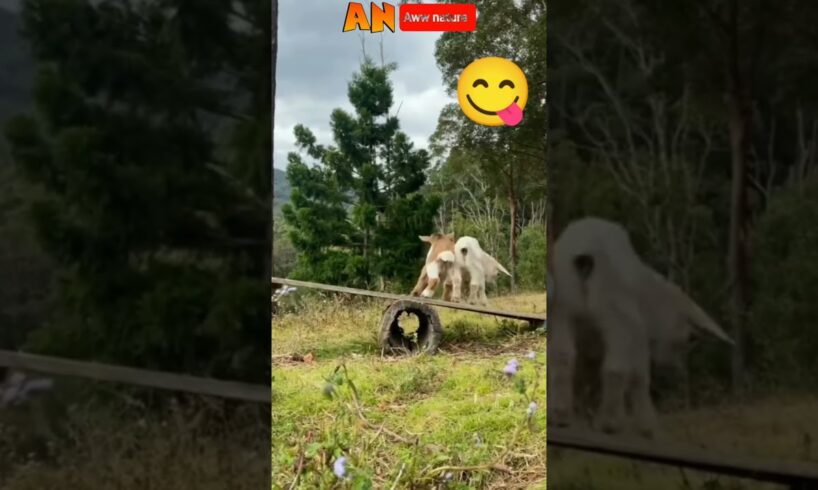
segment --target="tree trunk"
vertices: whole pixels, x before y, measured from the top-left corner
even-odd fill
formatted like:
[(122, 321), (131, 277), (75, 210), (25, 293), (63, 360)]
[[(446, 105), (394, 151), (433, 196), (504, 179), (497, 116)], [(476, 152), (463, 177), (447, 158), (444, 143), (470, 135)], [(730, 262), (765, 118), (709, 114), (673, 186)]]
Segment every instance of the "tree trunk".
[(738, 28), (738, 2), (734, 0), (731, 4), (731, 43), (729, 51), (727, 78), (728, 92), (727, 97), (731, 158), (731, 206), (729, 236), (728, 266), (730, 286), (730, 317), (732, 336), (735, 343), (731, 366), (733, 392), (738, 393), (743, 385), (745, 366), (745, 333), (748, 302), (748, 253), (747, 244), (749, 219), (748, 202), (749, 171), (748, 166), (749, 111), (748, 92), (740, 67)]
[(513, 294), (517, 292), (517, 250), (518, 228), (518, 206), (517, 191), (515, 183), (515, 177), (513, 164), (510, 169), (509, 180), (509, 194), (510, 216), (510, 232), (509, 251), (511, 279), (511, 290)]

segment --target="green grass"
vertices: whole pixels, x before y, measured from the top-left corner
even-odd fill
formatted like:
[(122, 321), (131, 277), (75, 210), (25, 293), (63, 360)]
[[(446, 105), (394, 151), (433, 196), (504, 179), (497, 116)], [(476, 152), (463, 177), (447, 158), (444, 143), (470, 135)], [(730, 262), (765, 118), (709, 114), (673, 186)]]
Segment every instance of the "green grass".
[[(352, 481), (341, 485), (332, 474), (332, 461), (342, 453), (349, 457), (351, 466), (373, 481), (374, 488), (408, 488), (411, 480), (417, 488), (545, 488), (545, 388), (543, 383), (535, 394), (540, 406), (533, 431), (523, 424), (526, 401), (499, 372), (512, 356), (523, 362), (522, 376), (532, 377), (534, 366), (525, 362), (524, 355), (530, 348), (539, 352), (538, 362), (545, 362), (543, 336), (524, 331), (521, 325), (471, 313), (440, 310), (445, 333), (439, 356), (381, 357), (375, 338), (385, 301), (311, 301), (294, 312), (279, 316), (273, 324), (274, 381), (273, 386), (273, 488), (289, 488), (297, 472), (300, 455), (304, 454), (298, 488), (355, 488)], [(659, 418), (667, 440), (726, 454), (818, 462), (818, 450), (812, 441), (818, 440), (818, 398), (791, 395), (673, 412)], [(741, 490), (782, 488), (747, 480), (569, 450), (551, 451), (549, 489), (563, 490), (608, 489), (647, 489)], [(358, 392), (368, 425), (350, 409), (350, 395), (344, 384), (337, 389), (340, 396), (330, 400), (322, 394), (327, 381), (339, 364), (344, 364)], [(493, 299), (494, 306), (537, 312), (545, 310), (541, 293)], [(456, 471), (448, 485), (429, 477), (438, 466), (474, 467), (467, 471)], [(314, 354), (313, 362), (291, 361), (291, 353)], [(487, 467), (501, 457), (512, 474)], [(432, 448), (418, 449), (412, 443), (415, 438)], [(386, 429), (406, 439), (402, 442), (386, 435)]]
[[(545, 340), (542, 334), (528, 331), (524, 322), (499, 321), (479, 314), (440, 309), (445, 334), (438, 356), (383, 357), (377, 345), (377, 329), (386, 304), (381, 301), (322, 301), (313, 299), (274, 319), (272, 339), (273, 363), (273, 488), (290, 488), (297, 476), (297, 488), (367, 488), (363, 482), (371, 482), (372, 488), (494, 488), (545, 489)], [(495, 307), (535, 312), (544, 312), (544, 293), (492, 299)], [(350, 481), (341, 482), (332, 474), (332, 462), (343, 453), (349, 459)], [(520, 360), (520, 372), (513, 380), (504, 376), (501, 369), (512, 356)], [(541, 407), (531, 420), (525, 415), (531, 398)], [(336, 380), (333, 397), (325, 394), (327, 380)], [(315, 356), (305, 362), (292, 360), (292, 353)], [(525, 359), (531, 349), (539, 353), (536, 360)], [(515, 386), (516, 379), (526, 379), (526, 387)]]

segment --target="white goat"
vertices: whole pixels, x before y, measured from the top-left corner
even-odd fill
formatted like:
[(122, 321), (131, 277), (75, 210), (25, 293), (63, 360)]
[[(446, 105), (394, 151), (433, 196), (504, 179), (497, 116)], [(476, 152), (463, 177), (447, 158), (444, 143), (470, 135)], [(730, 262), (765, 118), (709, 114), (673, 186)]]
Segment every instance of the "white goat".
[[(712, 319), (681, 290), (642, 262), (634, 250), (626, 230), (617, 224), (597, 218), (584, 218), (568, 225), (553, 246), (554, 269), (548, 278), (549, 322), (548, 339), (549, 361), (548, 376), (549, 422), (563, 426), (570, 425), (574, 414), (575, 389), (588, 387), (594, 382), (575, 373), (590, 364), (601, 386), (601, 400), (595, 424), (605, 432), (617, 432), (623, 429), (627, 398), (639, 432), (649, 438), (657, 428), (656, 414), (650, 395), (650, 378), (651, 360), (665, 362), (684, 345), (693, 325), (729, 343), (731, 339)], [(582, 381), (575, 385), (575, 375)]]
[(488, 304), (485, 289), (486, 282), (495, 283), (498, 273), (502, 272), (511, 277), (511, 275), (497, 260), (483, 250), (476, 239), (467, 235), (458, 239), (455, 245), (455, 263), (463, 270), (467, 271), (470, 279), (469, 286), (469, 294), (468, 303), (480, 302), (484, 306)]

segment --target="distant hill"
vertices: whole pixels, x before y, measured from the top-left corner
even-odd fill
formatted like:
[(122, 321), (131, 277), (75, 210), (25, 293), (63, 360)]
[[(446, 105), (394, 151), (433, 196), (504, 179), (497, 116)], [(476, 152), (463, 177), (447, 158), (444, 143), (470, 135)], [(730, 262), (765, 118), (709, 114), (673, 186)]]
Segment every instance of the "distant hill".
[(275, 168), (274, 167), (273, 184), (273, 198), (274, 210), (280, 209), (281, 205), (289, 201), (291, 193), (291, 187), (286, 175), (285, 171)]

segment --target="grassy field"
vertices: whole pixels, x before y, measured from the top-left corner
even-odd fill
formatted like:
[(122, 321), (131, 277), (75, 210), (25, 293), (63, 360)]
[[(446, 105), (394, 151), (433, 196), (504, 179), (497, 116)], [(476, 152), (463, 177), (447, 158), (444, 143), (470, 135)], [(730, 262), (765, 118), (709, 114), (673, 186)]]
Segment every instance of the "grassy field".
[[(377, 345), (377, 330), (386, 302), (310, 299), (274, 319), (272, 338), (273, 366), (273, 453), (272, 488), (417, 488), (478, 488), (545, 489), (545, 335), (529, 331), (524, 323), (498, 320), (472, 313), (440, 310), (445, 332), (438, 356), (383, 357)], [(493, 298), (492, 306), (534, 312), (545, 311), (545, 293)], [(339, 456), (347, 458), (346, 477), (340, 480), (332, 471)], [(519, 360), (519, 371), (513, 376), (503, 375), (503, 368), (512, 357)], [(531, 400), (539, 404), (532, 417), (528, 416)], [(528, 359), (529, 352), (536, 352), (535, 359)]]
[[(675, 413), (662, 418), (662, 425), (666, 432), (662, 437), (667, 440), (728, 455), (742, 455), (761, 459), (804, 460), (818, 463), (818, 453), (812, 443), (818, 435), (818, 398), (802, 396), (782, 397), (749, 403), (738, 403)], [(549, 488), (559, 490), (579, 490), (603, 488), (617, 490), (669, 488), (674, 489), (728, 490), (782, 489), (782, 486), (688, 470), (683, 471), (679, 468), (631, 461), (607, 456), (595, 455), (569, 450), (550, 451), (549, 471), (550, 475)]]

